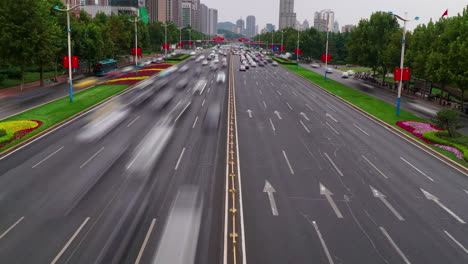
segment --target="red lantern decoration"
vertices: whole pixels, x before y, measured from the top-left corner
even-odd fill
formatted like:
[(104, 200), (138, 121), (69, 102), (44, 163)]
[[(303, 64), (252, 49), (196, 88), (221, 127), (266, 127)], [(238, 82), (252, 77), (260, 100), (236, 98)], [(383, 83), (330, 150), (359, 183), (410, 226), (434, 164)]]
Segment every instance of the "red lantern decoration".
[[(79, 68), (79, 60), (78, 56), (73, 56), (70, 58), (72, 58), (71, 60), (72, 68)], [(69, 62), (68, 58), (70, 57), (66, 56), (63, 56), (63, 67), (65, 68), (69, 68)]]

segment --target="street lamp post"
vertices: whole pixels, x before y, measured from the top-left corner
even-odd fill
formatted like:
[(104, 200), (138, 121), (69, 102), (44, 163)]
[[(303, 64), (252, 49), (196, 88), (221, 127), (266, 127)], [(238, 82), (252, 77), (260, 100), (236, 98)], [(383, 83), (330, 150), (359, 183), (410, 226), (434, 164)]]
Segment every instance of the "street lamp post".
[(142, 19), (137, 19), (136, 16), (134, 20), (130, 19), (127, 19), (131, 22), (135, 24), (135, 63), (136, 75), (138, 75), (138, 30), (137, 23)]
[(297, 30), (298, 32), (297, 49), (296, 52), (296, 69), (298, 69), (299, 61), (299, 49), (300, 35), (300, 31), (299, 29)]
[(168, 23), (166, 20), (165, 25), (165, 62), (167, 59), (167, 51), (168, 49), (167, 44), (168, 46), (167, 39), (167, 23)]
[(328, 58), (328, 51), (329, 35), (329, 29), (327, 25), (326, 43), (326, 47), (325, 62), (325, 69), (324, 80), (327, 81), (327, 74)]
[[(183, 43), (182, 42), (182, 27), (180, 27), (180, 30), (179, 43)], [(180, 49), (182, 49), (182, 46), (179, 46)], [(180, 45), (182, 44), (178, 44)]]
[(189, 30), (189, 40), (190, 46), (189, 44), (189, 49), (192, 49), (192, 45), (191, 41), (192, 43), (191, 36), (191, 28), (187, 29)]
[[(389, 14), (393, 16), (402, 21), (403, 21), (403, 27), (402, 44), (400, 62), (400, 79), (398, 89), (397, 97), (396, 112), (396, 116), (400, 115), (401, 95), (403, 81), (403, 77), (404, 57), (405, 52), (406, 34), (406, 23), (413, 20), (411, 20), (405, 19), (397, 15), (390, 11)], [(419, 19), (419, 17), (415, 17), (414, 20), (420, 20)]]
[(274, 44), (274, 41), (273, 37), (274, 35), (274, 31), (271, 32), (272, 34), (271, 49), (273, 53)]
[(284, 30), (282, 30), (281, 46), (281, 53), (282, 55), (283, 47), (284, 34)]
[(80, 6), (84, 6), (85, 2), (81, 1), (79, 5), (74, 5), (76, 6), (70, 7), (70, 2), (67, 2), (67, 6), (66, 9), (61, 9), (57, 6), (54, 7), (54, 10), (65, 12), (67, 13), (67, 34), (68, 42), (67, 40), (68, 50), (68, 58), (69, 78), (69, 101), (73, 103), (73, 89), (72, 76), (71, 47), (71, 37), (70, 16), (70, 11)]

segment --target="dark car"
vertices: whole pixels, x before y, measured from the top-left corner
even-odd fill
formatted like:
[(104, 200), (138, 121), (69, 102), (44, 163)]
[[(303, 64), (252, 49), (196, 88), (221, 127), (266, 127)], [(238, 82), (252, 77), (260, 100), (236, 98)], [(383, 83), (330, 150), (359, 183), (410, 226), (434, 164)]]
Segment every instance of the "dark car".
[(219, 103), (215, 102), (209, 106), (205, 116), (205, 129), (208, 131), (213, 131), (218, 129), (220, 121), (221, 111), (221, 106)]

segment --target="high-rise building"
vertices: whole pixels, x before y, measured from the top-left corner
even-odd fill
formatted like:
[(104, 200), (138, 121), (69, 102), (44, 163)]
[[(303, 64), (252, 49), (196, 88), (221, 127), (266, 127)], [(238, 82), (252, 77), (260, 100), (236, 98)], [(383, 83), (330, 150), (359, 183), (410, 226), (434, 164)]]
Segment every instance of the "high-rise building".
[(279, 28), (280, 30), (288, 27), (293, 27), (295, 26), (296, 18), (296, 13), (294, 13), (294, 0), (280, 0), (279, 21)]
[(109, 5), (116, 6), (130, 6), (137, 7), (138, 5), (138, 0), (109, 0), (108, 3)]
[(302, 30), (305, 30), (309, 29), (310, 26), (308, 21), (309, 20), (305, 19), (302, 24)]
[(354, 25), (348, 24), (349, 25), (344, 25), (341, 30), (341, 32), (351, 32), (355, 27)]
[(267, 32), (270, 32), (275, 31), (275, 26), (272, 24), (269, 23), (267, 24), (266, 25)]
[(241, 18), (236, 21), (236, 33), (241, 34), (245, 34), (245, 23), (243, 19)]
[(256, 20), (255, 16), (251, 15), (248, 15), (246, 19), (246, 26), (245, 35), (248, 37), (254, 37), (252, 36), (256, 35), (255, 28), (256, 24)]
[(212, 35), (216, 35), (217, 33), (218, 14), (218, 13), (217, 9), (215, 9), (209, 8), (209, 33), (207, 34)]
[(333, 27), (333, 32), (336, 34), (340, 32), (339, 27), (339, 23), (336, 21), (335, 20)]
[(190, 26), (192, 25), (193, 15), (192, 2), (188, 1), (185, 1), (181, 2), (181, 14), (180, 12), (181, 20), (181, 27), (185, 27)]
[(200, 12), (201, 28), (200, 32), (204, 33), (205, 34), (209, 34), (209, 15), (208, 8), (205, 4), (201, 4), (200, 7)]
[(179, 0), (157, 0), (158, 2), (157, 9), (158, 11), (157, 16), (157, 20), (161, 22), (171, 21), (177, 25), (178, 26), (180, 25), (179, 14), (180, 10), (179, 9)]
[(332, 31), (334, 27), (334, 12), (331, 10), (322, 10), (319, 12), (315, 12), (314, 19), (314, 26), (318, 31), (322, 32), (326, 32), (327, 30)]

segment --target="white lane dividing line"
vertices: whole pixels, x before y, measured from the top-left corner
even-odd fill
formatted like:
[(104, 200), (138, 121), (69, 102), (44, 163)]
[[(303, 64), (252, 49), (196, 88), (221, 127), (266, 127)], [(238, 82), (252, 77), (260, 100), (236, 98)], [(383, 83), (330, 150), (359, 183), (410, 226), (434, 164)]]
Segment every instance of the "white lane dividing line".
[(148, 242), (148, 241), (153, 229), (157, 219), (153, 218), (142, 245), (139, 252), (136, 261), (135, 259), (135, 264), (139, 264), (141, 260), (142, 256)]
[(326, 106), (332, 110), (332, 111), (336, 113), (336, 110), (329, 105), (327, 103)]
[(259, 86), (259, 84), (256, 80), (256, 85)]
[(314, 220), (312, 223), (318, 236), (324, 251), (327, 257), (329, 264), (334, 264), (334, 262), (332, 258), (328, 248), (324, 240), (316, 222)]
[(80, 166), (80, 169), (87, 165), (90, 161), (96, 157), (100, 152), (102, 152), (103, 149), (104, 151), (104, 147), (103, 147), (92, 156), (84, 163)]
[(129, 127), (141, 117), (139, 116), (138, 116), (130, 122), (127, 126), (128, 127)]
[(284, 157), (286, 161), (290, 171), (292, 175), (294, 175), (294, 171), (290, 163), (285, 151), (283, 150), (282, 152)]
[(444, 233), (455, 243), (468, 255), (468, 249), (466, 248), (458, 241), (448, 232), (445, 230), (444, 229)]
[(463, 189), (465, 190), (463, 191), (467, 194), (468, 194), (468, 190)]
[(22, 217), (18, 220), (11, 226), (5, 231), (0, 235), (0, 240), (4, 237), (14, 228), (25, 218), (24, 216)]
[(327, 113), (326, 112), (326, 116), (333, 120), (334, 122), (338, 123), (338, 119), (337, 121), (331, 114)]
[(327, 122), (326, 121), (326, 125), (331, 129), (337, 134), (339, 134), (339, 132), (335, 129)]
[(33, 166), (32, 168), (34, 168), (38, 166), (51, 157), (60, 151), (65, 147), (63, 146), (61, 147), (57, 150), (51, 154), (49, 155), (45, 158)]
[(181, 160), (183, 156), (186, 149), (185, 146), (182, 150), (177, 162), (175, 166), (174, 170), (177, 170), (179, 166)]
[(176, 123), (180, 118), (187, 110), (191, 105), (191, 100), (182, 110), (176, 118), (175, 121)]
[(293, 90), (292, 93), (296, 96), (298, 96), (297, 93), (296, 94)]
[(201, 107), (202, 106), (203, 107), (205, 103), (206, 99), (203, 99)]
[(368, 136), (370, 135), (364, 130), (355, 124), (353, 123), (354, 126), (362, 132)]
[(344, 176), (340, 169), (337, 166), (329, 156), (327, 153), (324, 153), (324, 154), (326, 157), (330, 162), (335, 169), (339, 174), (339, 175), (343, 177)]
[(273, 131), (275, 132), (276, 130), (271, 118), (269, 120)]
[(278, 90), (277, 89), (277, 93), (281, 96), (282, 96), (281, 92)]
[(196, 125), (198, 120), (198, 116), (196, 116), (196, 118), (193, 124), (192, 129), (195, 128)]
[(289, 103), (287, 101), (286, 103), (290, 110), (294, 110), (293, 109)]
[(311, 107), (307, 104), (305, 104), (307, 108), (308, 107), (311, 111), (314, 111), (312, 107)]
[(266, 105), (265, 101), (262, 101), (265, 108), (266, 109), (267, 109), (267, 105)]
[(209, 87), (207, 91), (207, 93), (210, 93), (211, 87)]
[(434, 179), (430, 177), (416, 167), (412, 164), (406, 160), (402, 157), (399, 158), (409, 165), (414, 169), (423, 175), (430, 180), (434, 182)]
[(390, 243), (392, 246), (394, 248), (404, 261), (404, 263), (408, 264), (412, 264), (411, 263), (405, 255), (401, 250), (396, 244), (394, 241), (383, 227), (379, 227), (381, 231)]
[(310, 131), (302, 121), (301, 119), (300, 122), (304, 128), (309, 134), (310, 132)]
[(70, 245), (76, 237), (84, 227), (90, 219), (90, 217), (87, 217), (84, 221), (80, 226), (69, 240), (62, 249), (57, 255), (51, 263), (51, 264), (55, 264), (60, 258)]
[(381, 171), (369, 160), (363, 155), (361, 157), (366, 161), (377, 171), (385, 178), (388, 179), (388, 177)]
[(259, 88), (259, 92), (261, 96), (263, 94), (261, 90)]

